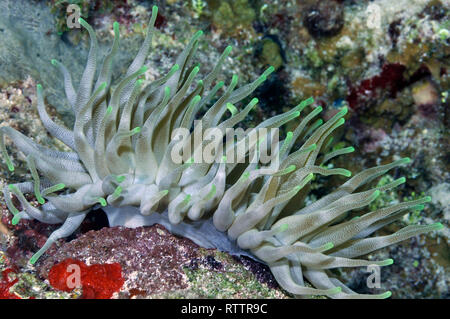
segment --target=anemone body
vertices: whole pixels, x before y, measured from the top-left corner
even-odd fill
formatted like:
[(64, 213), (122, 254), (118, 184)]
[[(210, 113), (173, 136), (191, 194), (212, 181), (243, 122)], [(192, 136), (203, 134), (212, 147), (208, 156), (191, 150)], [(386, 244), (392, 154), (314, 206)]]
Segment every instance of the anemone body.
[[(390, 164), (368, 169), (355, 175), (329, 194), (309, 205), (304, 205), (309, 185), (316, 174), (351, 176), (350, 171), (338, 168), (328, 168), (324, 165), (334, 157), (351, 152), (353, 147), (328, 152), (332, 132), (343, 124), (348, 109), (344, 108), (325, 123), (315, 119), (323, 108), (315, 107), (299, 121), (295, 129), (279, 144), (262, 143), (273, 139), (271, 131), (298, 117), (313, 104), (313, 99), (308, 99), (287, 112), (265, 120), (253, 130), (248, 130), (242, 140), (224, 145), (222, 140), (208, 141), (213, 150), (224, 149), (223, 154), (210, 163), (194, 161), (196, 151), (204, 148), (205, 142), (195, 145), (194, 126), (196, 114), (208, 107), (203, 117), (201, 133), (213, 127), (223, 133), (239, 124), (256, 105), (256, 98), (240, 110), (234, 105), (249, 96), (274, 69), (269, 67), (256, 81), (236, 89), (239, 78), (235, 75), (224, 90), (224, 82), (217, 80), (221, 66), (232, 48), (227, 47), (213, 70), (201, 80), (195, 81), (200, 69), (192, 63), (202, 32), (198, 32), (187, 45), (169, 72), (160, 79), (144, 86), (140, 78), (148, 68), (143, 65), (149, 52), (157, 10), (154, 6), (144, 43), (125, 75), (115, 85), (111, 85), (112, 63), (119, 46), (119, 25), (114, 23), (114, 42), (100, 69), (98, 79), (94, 81), (97, 64), (97, 43), (95, 32), (83, 19), (79, 21), (90, 34), (91, 46), (86, 67), (76, 91), (68, 71), (59, 61), (51, 60), (63, 75), (66, 95), (75, 115), (74, 127), (70, 130), (53, 122), (46, 112), (42, 86), (37, 87), (37, 106), (40, 117), (47, 130), (70, 148), (72, 152), (61, 152), (38, 145), (29, 138), (9, 127), (0, 127), (0, 144), (3, 158), (11, 171), (15, 169), (7, 153), (4, 136), (8, 136), (26, 157), (33, 180), (4, 187), (5, 202), (14, 215), (13, 224), (22, 218), (38, 220), (45, 223), (62, 224), (29, 262), (34, 263), (55, 241), (74, 233), (92, 207), (137, 207), (143, 216), (165, 213), (170, 224), (211, 222), (217, 230), (227, 235), (229, 240), (267, 264), (282, 287), (296, 296), (325, 295), (335, 298), (386, 298), (389, 292), (379, 295), (359, 295), (331, 275), (329, 269), (340, 267), (355, 267), (371, 265), (388, 266), (393, 260), (371, 261), (357, 258), (375, 250), (419, 234), (441, 228), (440, 224), (408, 226), (391, 235), (380, 237), (370, 236), (377, 230), (399, 218), (410, 209), (422, 208), (429, 198), (401, 203), (374, 211), (349, 220), (345, 218), (348, 212), (365, 207), (381, 193), (406, 181), (402, 178), (381, 187), (367, 189), (366, 185), (375, 178), (398, 166), (410, 161), (406, 158)], [(191, 149), (191, 156), (185, 155), (180, 163), (174, 163), (172, 155), (175, 147), (181, 145), (181, 150)], [(260, 156), (264, 147), (279, 159), (266, 164), (261, 163)], [(174, 132), (182, 127), (190, 132), (182, 143), (174, 138)], [(33, 207), (23, 196), (27, 193), (34, 193), (41, 207)], [(20, 211), (12, 204), (11, 195), (15, 195), (23, 207)], [(267, 129), (267, 136), (255, 136), (256, 129)], [(237, 155), (242, 142), (246, 145), (245, 152)], [(215, 97), (222, 88), (223, 95)], [(305, 286), (305, 278), (312, 286)]]

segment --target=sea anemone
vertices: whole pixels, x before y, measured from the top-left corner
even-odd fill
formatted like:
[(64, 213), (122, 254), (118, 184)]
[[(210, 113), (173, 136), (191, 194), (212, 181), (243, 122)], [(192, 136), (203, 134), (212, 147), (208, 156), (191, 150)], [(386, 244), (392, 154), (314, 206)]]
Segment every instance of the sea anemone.
[[(44, 223), (63, 225), (50, 235), (46, 243), (29, 261), (33, 264), (56, 240), (70, 235), (78, 228), (90, 210), (100, 207), (106, 211), (111, 225), (137, 226), (161, 223), (174, 232), (188, 237), (201, 244), (231, 251), (245, 252), (267, 264), (281, 287), (293, 295), (324, 295), (336, 298), (387, 298), (391, 292), (375, 295), (360, 295), (335, 278), (329, 270), (336, 267), (385, 266), (392, 264), (393, 260), (372, 261), (357, 258), (378, 249), (416, 235), (441, 228), (441, 224), (408, 226), (390, 235), (369, 237), (377, 230), (396, 220), (411, 209), (422, 209), (429, 197), (401, 203), (348, 219), (348, 212), (367, 206), (382, 192), (406, 182), (403, 177), (380, 187), (362, 189), (373, 179), (398, 166), (410, 162), (408, 158), (362, 171), (325, 196), (312, 203), (305, 204), (309, 186), (316, 174), (351, 177), (351, 172), (341, 168), (330, 168), (325, 164), (333, 158), (353, 151), (352, 146), (328, 152), (333, 131), (343, 124), (347, 108), (342, 108), (329, 121), (314, 120), (323, 109), (319, 106), (314, 107), (280, 143), (276, 143), (275, 133), (279, 127), (300, 116), (301, 111), (315, 103), (311, 97), (285, 113), (269, 118), (245, 133), (242, 139), (224, 139), (211, 137), (196, 144), (196, 130), (203, 134), (212, 128), (223, 134), (243, 121), (259, 101), (254, 98), (240, 110), (234, 105), (250, 95), (274, 69), (270, 67), (255, 81), (236, 89), (239, 78), (235, 75), (220, 97), (215, 97), (225, 83), (216, 79), (232, 47), (227, 47), (212, 71), (201, 80), (195, 81), (200, 68), (192, 63), (202, 32), (197, 32), (178, 57), (175, 64), (165, 76), (145, 86), (141, 76), (148, 70), (144, 64), (150, 48), (157, 7), (153, 8), (146, 36), (141, 48), (125, 74), (116, 85), (111, 85), (112, 63), (119, 46), (119, 24), (114, 22), (114, 41), (94, 83), (97, 61), (97, 35), (88, 23), (81, 19), (80, 24), (88, 31), (91, 41), (87, 64), (76, 91), (73, 87), (70, 72), (59, 62), (52, 59), (52, 64), (59, 68), (63, 76), (66, 95), (75, 115), (75, 122), (72, 131), (55, 123), (46, 112), (42, 86), (37, 84), (37, 109), (45, 128), (73, 151), (67, 152), (55, 150), (42, 146), (10, 127), (0, 127), (0, 150), (10, 172), (15, 169), (4, 144), (7, 135), (26, 157), (32, 180), (6, 186), (4, 192), (6, 204), (13, 215), (13, 225), (21, 219), (36, 219)], [(215, 161), (207, 162), (196, 158), (208, 146)], [(34, 194), (40, 204), (39, 208), (32, 206), (23, 194)], [(263, 152), (271, 151), (273, 161), (266, 162), (260, 160)], [(15, 207), (11, 195), (15, 196), (21, 204), (22, 211)], [(181, 139), (177, 135), (181, 128), (188, 134)], [(180, 162), (174, 161), (173, 154), (183, 154)], [(305, 278), (312, 286), (305, 285)]]

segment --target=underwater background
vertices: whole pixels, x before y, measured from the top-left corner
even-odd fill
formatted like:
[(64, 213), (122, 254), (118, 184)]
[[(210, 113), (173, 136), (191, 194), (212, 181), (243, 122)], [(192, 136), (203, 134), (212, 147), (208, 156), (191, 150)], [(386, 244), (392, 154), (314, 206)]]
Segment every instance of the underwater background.
[[(394, 298), (449, 298), (449, 269), (450, 253), (448, 244), (450, 209), (450, 109), (449, 104), (450, 2), (442, 0), (353, 0), (302, 1), (286, 0), (173, 0), (159, 1), (119, 0), (115, 1), (83, 0), (64, 1), (0, 0), (0, 126), (11, 126), (44, 146), (61, 145), (46, 132), (36, 111), (36, 83), (45, 86), (49, 112), (55, 121), (72, 127), (73, 117), (65, 97), (60, 73), (50, 62), (52, 58), (64, 62), (76, 80), (82, 74), (89, 47), (87, 31), (67, 26), (68, 4), (76, 4), (97, 33), (100, 51), (106, 54), (113, 40), (112, 22), (119, 21), (122, 42), (114, 63), (114, 79), (123, 73), (140, 47), (153, 4), (159, 7), (153, 44), (147, 63), (151, 67), (145, 76), (150, 80), (158, 78), (172, 66), (174, 59), (196, 31), (203, 30), (205, 34), (196, 57), (202, 68), (210, 71), (227, 45), (233, 45), (233, 50), (222, 71), (225, 79), (237, 73), (243, 84), (254, 80), (271, 64), (276, 70), (253, 95), (259, 99), (259, 106), (246, 124), (251, 126), (288, 109), (311, 96), (324, 108), (324, 120), (334, 115), (338, 107), (349, 106), (346, 124), (335, 135), (340, 147), (353, 146), (356, 151), (334, 161), (337, 166), (356, 171), (409, 156), (413, 160), (410, 165), (397, 168), (376, 182), (386, 184), (403, 175), (407, 183), (377, 198), (370, 206), (371, 210), (398, 201), (430, 195), (433, 201), (420, 212), (412, 212), (386, 229), (391, 233), (406, 225), (441, 223), (445, 226), (441, 231), (418, 236), (370, 254), (376, 259), (395, 259), (393, 266), (383, 268), (380, 290), (366, 288), (366, 269), (336, 269), (337, 274), (355, 290), (363, 294), (391, 290)], [(91, 212), (76, 234), (58, 242), (32, 267), (27, 261), (56, 227), (25, 219), (13, 227), (10, 214), (2, 198), (0, 233), (0, 298), (291, 298), (277, 284), (267, 267), (245, 257), (236, 257), (214, 250), (200, 248), (189, 240), (173, 236), (161, 226), (128, 229), (121, 227), (107, 228), (106, 216), (100, 211)], [(68, 258), (75, 260), (87, 273), (90, 288), (60, 291), (54, 279), (58, 273), (57, 265)], [(17, 167), (13, 175), (0, 160), (0, 189), (29, 174), (23, 157), (9, 148)], [(320, 178), (315, 183), (308, 200), (313, 201), (343, 182), (338, 178)]]

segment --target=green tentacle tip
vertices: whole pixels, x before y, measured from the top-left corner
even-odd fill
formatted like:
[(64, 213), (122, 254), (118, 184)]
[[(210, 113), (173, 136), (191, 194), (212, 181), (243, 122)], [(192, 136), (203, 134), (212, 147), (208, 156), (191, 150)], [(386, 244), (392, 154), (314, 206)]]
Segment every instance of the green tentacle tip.
[(183, 205), (184, 204), (190, 203), (189, 202), (191, 199), (191, 195), (189, 194), (187, 195), (186, 195), (183, 201)]
[(228, 55), (231, 51), (232, 49), (232, 45), (231, 47), (230, 45), (226, 47), (224, 51), (224, 54)]
[(271, 74), (275, 69), (273, 66), (271, 66), (265, 70), (263, 74), (267, 77), (267, 76)]
[(124, 176), (118, 176), (117, 175), (116, 180), (118, 183), (122, 183), (124, 181), (126, 177)]
[(226, 103), (226, 106), (227, 108), (234, 117), (235, 113), (236, 115), (238, 111), (237, 109), (234, 105), (230, 103)]
[(227, 156), (222, 156), (222, 163), (226, 163), (227, 161)]
[(44, 196), (57, 191), (61, 190), (65, 188), (65, 184), (61, 183), (55, 185), (50, 187), (43, 190), (43, 194)]
[(292, 114), (293, 118), (299, 117), (301, 112), (300, 111), (297, 111), (293, 112), (293, 116)]
[(308, 99), (302, 101), (299, 105), (300, 108), (306, 107), (307, 106), (313, 103), (314, 103), (314, 99), (313, 97), (309, 97)]
[(56, 66), (57, 64), (57, 60), (56, 59), (52, 59), (51, 62), (52, 65)]
[(146, 66), (142, 66), (138, 71), (139, 75), (141, 75), (147, 71), (148, 69), (148, 67)]
[(40, 195), (36, 194), (35, 194), (39, 204), (41, 204), (41, 205), (45, 203), (45, 199), (39, 194)]
[(65, 184), (60, 183), (47, 188), (43, 190), (41, 195), (45, 196), (52, 193), (63, 189), (64, 187), (65, 189)]
[(152, 14), (157, 14), (158, 10), (158, 6), (154, 5), (153, 7), (152, 5)]
[(398, 179), (399, 184), (402, 184), (406, 182), (406, 178), (404, 177), (402, 177)]
[(201, 30), (200, 30), (196, 32), (194, 36), (194, 39), (198, 39), (199, 37), (203, 35), (204, 32)]
[(252, 107), (258, 103), (259, 101), (259, 99), (258, 98), (254, 98), (250, 101), (249, 105), (250, 103), (251, 107)]
[(213, 197), (216, 193), (216, 191), (217, 189), (215, 184), (212, 184), (211, 189), (207, 196), (206, 195), (206, 199), (209, 199)]
[(14, 167), (12, 163), (9, 161), (7, 162), (8, 170), (12, 172), (13, 170), (14, 172)]
[(290, 173), (296, 170), (296, 165), (293, 165), (293, 164), (289, 166), (284, 169), (281, 170), (274, 174), (272, 175), (275, 176), (282, 176)]
[(378, 197), (381, 193), (380, 190), (376, 190), (372, 195), (374, 198), (374, 199)]
[(120, 186), (118, 186), (114, 191), (113, 196), (116, 197), (120, 196), (121, 192), (122, 194), (123, 188)]
[(347, 114), (348, 112), (348, 107), (346, 106), (344, 106), (339, 113), (343, 116)]
[(219, 89), (224, 86), (225, 82), (224, 81), (220, 81), (216, 84), (216, 88)]
[(160, 192), (162, 196), (166, 196), (169, 192), (169, 190), (164, 190)]
[(401, 161), (401, 162), (406, 164), (411, 162), (411, 159), (408, 157), (404, 157), (406, 158), (402, 158)]
[(388, 266), (393, 264), (394, 262), (394, 260), (390, 258), (388, 259), (387, 259), (384, 261), (382, 263), (383, 266)]
[(106, 115), (108, 115), (112, 113), (112, 106), (108, 106), (106, 110)]
[(17, 213), (12, 219), (12, 222), (11, 220), (12, 225), (17, 225), (19, 222), (21, 218)]
[(439, 222), (431, 225), (436, 229), (434, 230), (439, 230), (443, 228), (444, 228), (443, 224)]
[(99, 85), (98, 90), (102, 90), (106, 88), (107, 84), (107, 82), (103, 82)]
[(329, 250), (333, 248), (334, 248), (334, 244), (331, 242), (329, 242), (325, 244), (323, 248), (324, 251)]
[(318, 113), (322, 112), (323, 111), (323, 107), (321, 106), (317, 106), (314, 110)]
[(288, 173), (292, 172), (296, 170), (296, 165), (293, 164), (289, 166), (286, 168), (286, 173)]
[(107, 206), (107, 203), (105, 199), (101, 197), (100, 197), (96, 199), (101, 205), (103, 207)]
[(196, 95), (193, 99), (193, 103), (197, 103), (201, 100), (201, 96), (200, 95)]
[(35, 254), (30, 258), (29, 263), (33, 265), (35, 264), (38, 259), (39, 259), (40, 255), (37, 255), (37, 253)]
[(171, 71), (177, 71), (179, 68), (179, 64), (175, 64), (171, 69)]
[(15, 192), (19, 191), (18, 190), (16, 186), (12, 184), (9, 184), (8, 187), (9, 190)]
[(87, 23), (87, 21), (80, 17), (79, 19), (78, 17), (78, 22), (85, 27), (90, 25)]
[(380, 294), (380, 298), (382, 299), (386, 299), (391, 297), (392, 296), (392, 292), (390, 291), (388, 291), (382, 294)]
[(243, 173), (241, 178), (244, 180), (245, 180), (250, 176), (250, 172), (246, 171), (248, 172), (245, 172)]
[(348, 152), (350, 153), (355, 151), (355, 148), (353, 147), (348, 147)]
[(352, 172), (348, 170), (344, 169), (342, 171), (342, 175), (346, 177), (350, 177), (352, 174)]
[(115, 21), (113, 24), (113, 28), (115, 32), (116, 31), (117, 33), (118, 30), (120, 25), (119, 22)]
[(140, 132), (141, 132), (141, 127), (138, 127), (134, 128), (131, 132), (132, 135), (134, 135)]
[(42, 85), (41, 84), (37, 84), (37, 90), (41, 91), (42, 89)]
[(335, 288), (328, 289), (326, 294), (328, 295), (332, 295), (337, 294), (342, 292), (342, 288), (340, 287), (333, 287)]
[(344, 118), (340, 118), (337, 122), (337, 126), (343, 125), (345, 123), (345, 119)]
[(279, 229), (279, 232), (283, 232), (287, 230), (289, 227), (290, 226), (286, 223), (282, 225), (281, 225)]
[(432, 198), (431, 196), (426, 196), (425, 198), (424, 196), (424, 201), (427, 202), (431, 202)]

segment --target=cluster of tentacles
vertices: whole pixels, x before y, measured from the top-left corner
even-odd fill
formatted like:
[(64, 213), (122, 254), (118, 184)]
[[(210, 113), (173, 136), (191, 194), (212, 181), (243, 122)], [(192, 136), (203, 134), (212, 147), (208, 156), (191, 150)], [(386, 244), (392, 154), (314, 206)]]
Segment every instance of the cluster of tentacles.
[[(120, 207), (137, 206), (142, 215), (166, 213), (173, 224), (212, 219), (215, 227), (268, 265), (281, 287), (295, 295), (325, 295), (338, 298), (386, 298), (390, 292), (379, 295), (359, 295), (331, 276), (330, 268), (375, 265), (384, 266), (392, 264), (393, 260), (371, 261), (356, 258), (378, 249), (419, 234), (441, 228), (441, 224), (408, 226), (388, 236), (370, 237), (377, 230), (399, 218), (409, 210), (422, 208), (428, 197), (387, 207), (347, 220), (348, 212), (367, 206), (381, 193), (405, 182), (404, 177), (381, 187), (363, 189), (369, 182), (390, 170), (409, 161), (407, 157), (390, 164), (371, 168), (357, 174), (331, 193), (311, 204), (304, 204), (314, 174), (352, 176), (348, 170), (330, 167), (327, 163), (333, 158), (353, 151), (352, 147), (329, 151), (333, 132), (344, 123), (345, 107), (325, 123), (316, 118), (323, 109), (308, 99), (285, 113), (269, 118), (247, 132), (244, 138), (225, 147), (225, 154), (212, 163), (197, 162), (187, 155), (182, 163), (175, 163), (170, 156), (179, 141), (171, 136), (177, 128), (186, 128), (191, 132), (181, 148), (193, 147), (193, 123), (202, 111), (202, 132), (214, 127), (224, 132), (242, 122), (259, 101), (254, 98), (240, 110), (234, 104), (246, 99), (274, 69), (269, 67), (256, 81), (236, 89), (238, 77), (234, 76), (225, 90), (223, 82), (217, 80), (223, 63), (231, 51), (231, 47), (226, 48), (215, 67), (201, 80), (195, 81), (200, 68), (192, 63), (202, 32), (196, 33), (176, 60), (175, 64), (166, 75), (145, 86), (142, 76), (148, 68), (144, 64), (149, 51), (157, 10), (154, 6), (144, 43), (125, 75), (117, 84), (111, 85), (112, 63), (119, 46), (119, 25), (114, 23), (114, 42), (99, 71), (98, 78), (94, 81), (97, 65), (97, 42), (94, 30), (81, 18), (80, 23), (88, 31), (91, 43), (87, 64), (76, 91), (73, 86), (70, 73), (59, 61), (51, 62), (62, 71), (67, 99), (75, 115), (74, 128), (70, 130), (55, 123), (46, 112), (42, 86), (37, 86), (37, 106), (40, 118), (48, 131), (73, 151), (65, 152), (46, 148), (8, 126), (0, 128), (0, 145), (3, 158), (11, 172), (15, 169), (6, 149), (5, 136), (9, 137), (26, 157), (33, 180), (7, 186), (4, 190), (6, 204), (14, 216), (13, 223), (17, 224), (22, 217), (52, 224), (63, 223), (29, 262), (34, 263), (57, 239), (68, 236), (75, 231), (92, 208), (110, 206)], [(272, 140), (271, 131), (295, 119), (298, 124), (278, 145), (263, 142)], [(280, 159), (264, 165), (258, 160), (264, 146)], [(34, 194), (40, 205), (34, 208), (23, 194)], [(211, 142), (214, 150), (224, 146), (221, 141), (202, 141), (200, 148)], [(256, 129), (267, 128), (267, 137), (255, 138)], [(21, 204), (21, 211), (14, 206), (11, 195), (15, 196)], [(297, 119), (306, 108), (313, 110), (301, 119)], [(241, 143), (246, 143), (246, 152), (239, 154)], [(305, 278), (313, 287), (306, 285)]]

